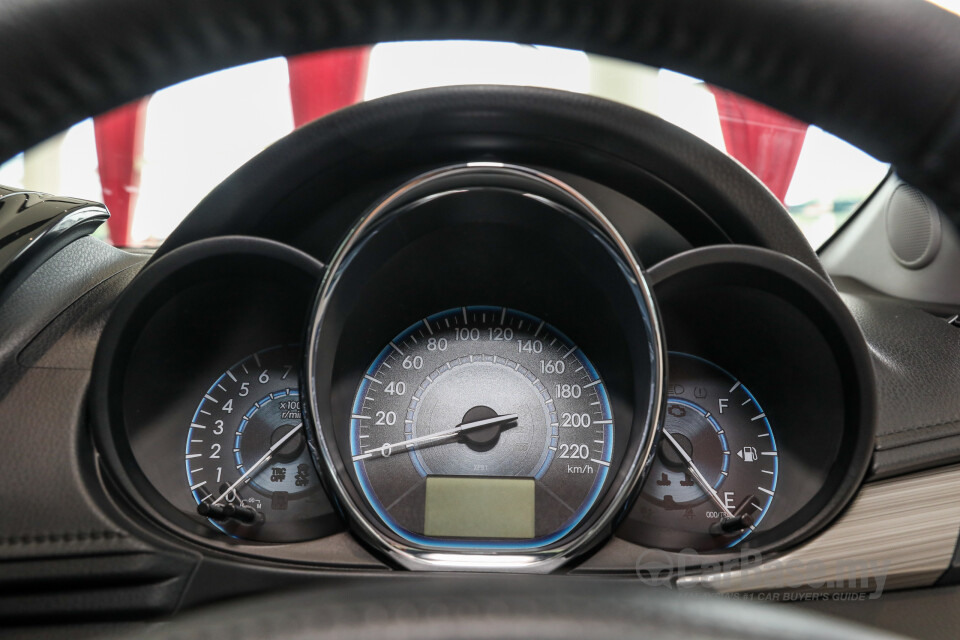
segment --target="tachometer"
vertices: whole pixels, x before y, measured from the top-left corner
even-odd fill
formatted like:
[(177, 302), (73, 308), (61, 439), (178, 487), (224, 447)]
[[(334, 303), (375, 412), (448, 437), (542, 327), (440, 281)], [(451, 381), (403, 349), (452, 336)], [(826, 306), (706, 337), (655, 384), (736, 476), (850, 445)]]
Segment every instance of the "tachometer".
[(299, 344), (264, 350), (253, 354), (228, 369), (204, 392), (187, 431), (184, 457), (187, 486), (198, 506), (198, 512), (223, 532), (242, 538), (276, 541), (295, 539), (305, 534), (304, 522), (316, 516), (322, 497), (319, 480), (306, 445), (297, 372), (300, 355)]
[(350, 427), (352, 461), (363, 492), (385, 524), (408, 541), (446, 547), (476, 546), (519, 548), (542, 545), (560, 538), (580, 522), (595, 501), (607, 477), (613, 449), (614, 419), (602, 378), (578, 346), (541, 319), (507, 308), (470, 306), (437, 313), (407, 328), (386, 345), (364, 374), (356, 393)]

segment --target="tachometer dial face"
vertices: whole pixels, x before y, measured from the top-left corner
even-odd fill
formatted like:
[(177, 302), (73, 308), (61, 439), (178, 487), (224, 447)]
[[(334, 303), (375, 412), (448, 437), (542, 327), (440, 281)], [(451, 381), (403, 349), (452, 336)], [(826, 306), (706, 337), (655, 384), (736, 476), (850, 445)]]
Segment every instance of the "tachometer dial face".
[(211, 524), (226, 533), (243, 538), (274, 541), (294, 540), (309, 535), (309, 520), (318, 516), (322, 498), (318, 476), (306, 445), (306, 432), (303, 424), (297, 371), (301, 353), (299, 344), (267, 349), (251, 355), (227, 370), (204, 392), (187, 431), (185, 454), (186, 485), (197, 504), (199, 513), (208, 517)]
[(754, 396), (742, 382), (713, 363), (694, 356), (673, 352), (670, 356), (670, 375), (666, 415), (660, 445), (642, 491), (642, 501), (638, 504), (643, 520), (668, 530), (669, 546), (676, 549), (687, 548), (702, 550), (732, 547), (747, 538), (761, 523), (775, 498), (779, 465), (776, 443), (769, 419)]
[(390, 341), (367, 369), (357, 389), (350, 424), (350, 442), (354, 470), (367, 499), (383, 523), (404, 539), (433, 546), (519, 548), (539, 546), (562, 537), (580, 522), (594, 504), (606, 480), (613, 450), (613, 417), (603, 380), (579, 347), (541, 319), (501, 307), (470, 306), (441, 312), (417, 322)]

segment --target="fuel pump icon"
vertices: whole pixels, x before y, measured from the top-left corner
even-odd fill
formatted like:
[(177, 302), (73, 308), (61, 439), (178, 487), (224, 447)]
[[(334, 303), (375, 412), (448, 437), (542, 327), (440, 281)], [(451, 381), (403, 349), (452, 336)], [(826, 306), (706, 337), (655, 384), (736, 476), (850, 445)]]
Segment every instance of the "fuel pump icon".
[(757, 460), (757, 451), (755, 447), (745, 446), (739, 451), (738, 451), (737, 455), (746, 462), (753, 462)]

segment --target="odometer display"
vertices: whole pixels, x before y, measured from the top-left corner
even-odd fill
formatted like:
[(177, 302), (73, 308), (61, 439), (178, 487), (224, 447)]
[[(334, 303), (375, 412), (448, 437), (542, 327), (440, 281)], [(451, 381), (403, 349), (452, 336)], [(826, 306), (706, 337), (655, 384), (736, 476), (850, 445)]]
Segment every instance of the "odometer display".
[[(377, 515), (393, 532), (410, 541), (433, 546), (527, 548), (550, 543), (573, 529), (589, 513), (606, 481), (613, 450), (614, 421), (603, 380), (577, 345), (540, 318), (500, 307), (471, 306), (448, 310), (420, 320), (390, 341), (369, 366), (358, 386), (350, 420), (350, 443), (353, 465), (359, 484)], [(515, 482), (498, 483), (501, 500), (482, 500), (491, 493), (478, 490), (490, 485), (469, 479), (529, 479), (534, 491), (519, 491)], [(499, 527), (486, 520), (518, 520), (521, 524)]]

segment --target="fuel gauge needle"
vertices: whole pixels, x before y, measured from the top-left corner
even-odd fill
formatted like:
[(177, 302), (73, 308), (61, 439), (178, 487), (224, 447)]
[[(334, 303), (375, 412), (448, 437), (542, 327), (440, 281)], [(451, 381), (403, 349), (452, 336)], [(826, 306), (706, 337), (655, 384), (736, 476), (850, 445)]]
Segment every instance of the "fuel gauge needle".
[(695, 465), (692, 459), (678, 442), (668, 431), (664, 430), (663, 435), (668, 440), (685, 462), (688, 470), (693, 478), (700, 486), (711, 498), (724, 514), (728, 518), (734, 518), (734, 515), (721, 499), (714, 488), (710, 484)]

